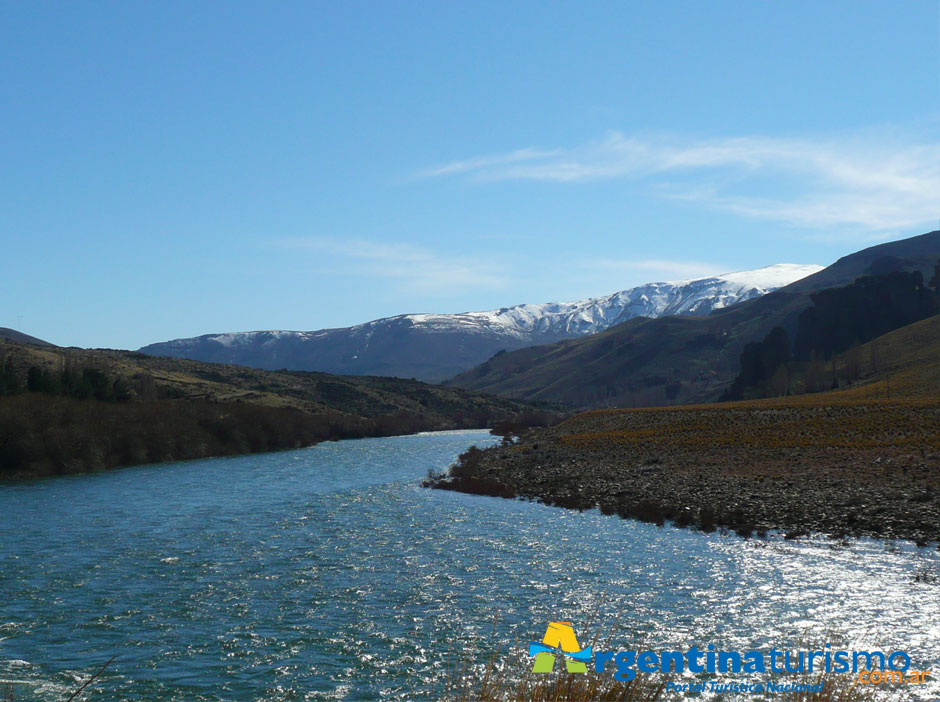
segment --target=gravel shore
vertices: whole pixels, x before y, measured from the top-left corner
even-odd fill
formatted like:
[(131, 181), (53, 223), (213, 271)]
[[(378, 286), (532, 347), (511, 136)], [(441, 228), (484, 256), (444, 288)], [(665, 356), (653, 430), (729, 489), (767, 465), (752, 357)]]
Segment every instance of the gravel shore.
[(600, 508), (602, 512), (661, 524), (666, 521), (707, 530), (727, 528), (747, 537), (781, 529), (789, 538), (817, 531), (835, 537), (857, 536), (908, 539), (922, 545), (940, 540), (940, 405), (925, 400), (818, 406), (796, 397), (792, 401), (592, 412), (579, 415), (554, 428), (531, 431), (516, 443), (465, 454), (447, 476), (427, 482), (432, 487), (482, 494), (523, 498), (574, 509)]

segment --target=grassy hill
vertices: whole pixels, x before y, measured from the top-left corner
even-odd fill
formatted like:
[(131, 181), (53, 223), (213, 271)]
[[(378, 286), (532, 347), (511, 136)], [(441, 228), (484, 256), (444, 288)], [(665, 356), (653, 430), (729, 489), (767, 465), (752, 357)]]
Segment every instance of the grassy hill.
[(416, 431), (484, 427), (506, 420), (540, 421), (542, 415), (530, 404), (402, 379), (334, 376), (320, 373), (266, 371), (178, 359), (152, 357), (132, 352), (36, 346), (0, 339), (0, 477), (41, 475), (103, 469), (124, 465), (301, 447), (321, 440), (411, 433)]
[(817, 530), (834, 536), (861, 535), (904, 538), (923, 543), (940, 540), (940, 343), (940, 316), (893, 331), (835, 357), (834, 366), (859, 363), (861, 378), (850, 386), (827, 392), (735, 402), (640, 409), (596, 410), (582, 413), (554, 427), (530, 432), (515, 444), (466, 454), (448, 477), (437, 481), (437, 487), (510, 497), (524, 497), (570, 508), (599, 508), (604, 512), (661, 524), (668, 519), (680, 526), (695, 525), (702, 529), (731, 528), (746, 536), (776, 528), (795, 535)]
[(35, 346), (46, 346), (50, 347), (55, 345), (48, 342), (7, 327), (0, 327), (0, 340), (5, 340), (18, 342)]
[[(806, 395), (803, 401), (813, 403), (823, 402), (837, 404), (883, 399), (940, 399), (940, 316), (934, 316), (893, 331), (837, 355), (821, 366), (825, 381), (831, 384), (843, 378), (858, 378), (836, 390), (825, 393)], [(809, 376), (818, 371), (805, 364), (797, 369), (791, 382), (798, 395), (811, 384)], [(786, 402), (794, 402), (797, 398), (781, 398)]]
[(562, 402), (575, 407), (638, 407), (682, 404), (713, 401), (728, 387), (739, 371), (739, 359), (745, 344), (763, 339), (775, 327), (782, 327), (793, 337), (800, 313), (812, 305), (812, 293), (851, 283), (860, 276), (901, 271), (919, 271), (929, 280), (940, 253), (940, 230), (922, 235), (869, 248), (845, 257), (820, 272), (767, 295), (702, 317), (637, 318), (592, 336), (500, 354), (450, 381), (456, 386), (511, 397)]

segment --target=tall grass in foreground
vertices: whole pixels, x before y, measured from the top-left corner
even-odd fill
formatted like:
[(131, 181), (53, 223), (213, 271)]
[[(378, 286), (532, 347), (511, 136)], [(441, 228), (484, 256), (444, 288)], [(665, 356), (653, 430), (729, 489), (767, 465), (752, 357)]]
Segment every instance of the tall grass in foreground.
[[(434, 691), (430, 698), (444, 702), (668, 702), (687, 699), (703, 699), (702, 694), (684, 693), (666, 689), (669, 679), (677, 683), (700, 682), (703, 678), (690, 678), (678, 673), (637, 674), (632, 681), (617, 681), (611, 671), (596, 674), (589, 663), (587, 674), (570, 674), (564, 671), (564, 662), (556, 660), (556, 672), (549, 674), (535, 674), (531, 672), (532, 661), (526, 656), (511, 656), (511, 663), (505, 663), (506, 651), (495, 651), (483, 667), (465, 658), (454, 669), (441, 690)], [(769, 675), (765, 678), (708, 678), (704, 680), (764, 683), (765, 691), (760, 694), (727, 693), (707, 698), (730, 702), (734, 700), (774, 700), (778, 702), (874, 702), (897, 698), (898, 690), (881, 685), (859, 685), (854, 674), (813, 673), (782, 676)], [(771, 692), (766, 689), (769, 681), (778, 683), (823, 684), (821, 691), (801, 691)], [(611, 649), (613, 636), (606, 636), (601, 648)], [(600, 636), (597, 632), (591, 644), (596, 651)], [(517, 644), (511, 650), (520, 650)]]
[[(529, 673), (517, 680), (512, 679), (503, 672), (488, 666), (484, 677), (477, 679), (467, 675), (449, 682), (441, 699), (450, 702), (661, 702), (684, 699), (683, 693), (667, 690), (667, 684), (662, 675), (638, 675), (633, 681), (619, 682), (606, 673), (536, 675)], [(791, 676), (787, 681), (814, 684), (823, 681), (823, 688), (820, 692), (806, 691), (776, 693), (725, 695), (718, 698), (723, 700), (742, 699), (752, 700), (773, 699), (782, 702), (871, 702), (877, 699), (874, 689), (860, 688), (850, 674), (824, 674), (810, 676)], [(700, 699), (701, 695), (695, 694), (691, 698)]]

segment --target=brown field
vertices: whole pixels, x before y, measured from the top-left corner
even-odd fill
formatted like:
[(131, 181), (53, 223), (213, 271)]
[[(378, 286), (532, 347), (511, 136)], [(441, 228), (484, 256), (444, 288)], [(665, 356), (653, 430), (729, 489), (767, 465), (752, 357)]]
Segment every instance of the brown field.
[(439, 487), (512, 497), (522, 497), (578, 509), (599, 507), (602, 511), (661, 524), (666, 520), (707, 530), (725, 527), (747, 536), (778, 528), (794, 536), (816, 530), (836, 537), (860, 535), (910, 539), (921, 544), (940, 540), (940, 336), (937, 317), (888, 334), (832, 360), (831, 368), (846, 362), (861, 363), (862, 381), (831, 392), (730, 403), (639, 409), (589, 411), (551, 428), (528, 433), (517, 443), (465, 456)]

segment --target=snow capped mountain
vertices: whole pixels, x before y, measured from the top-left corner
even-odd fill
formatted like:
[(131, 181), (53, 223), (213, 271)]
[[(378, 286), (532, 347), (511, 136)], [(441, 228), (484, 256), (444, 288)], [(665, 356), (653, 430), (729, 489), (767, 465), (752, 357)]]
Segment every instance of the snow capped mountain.
[[(679, 314), (703, 314), (762, 295), (821, 270), (822, 266), (790, 264), (777, 264), (756, 270), (732, 273), (713, 277), (674, 282), (651, 283), (602, 297), (572, 302), (557, 302), (541, 304), (524, 304), (493, 311), (452, 314), (410, 314), (390, 319), (409, 319), (417, 326), (441, 329), (458, 327), (523, 336), (534, 334), (555, 333), (576, 336), (593, 333), (638, 316), (654, 317)], [(388, 320), (377, 320), (358, 327), (370, 327)]]
[(366, 375), (392, 375), (436, 381), (443, 380), (486, 360), (500, 349), (510, 350), (595, 333), (638, 316), (653, 317), (682, 314), (700, 315), (763, 295), (823, 269), (817, 265), (778, 264), (759, 269), (685, 281), (651, 283), (602, 297), (570, 302), (523, 304), (491, 311), (453, 314), (408, 314), (376, 320), (346, 328), (305, 332), (277, 330), (217, 334), (153, 344), (139, 350), (144, 353), (242, 365), (270, 369), (282, 368)]

